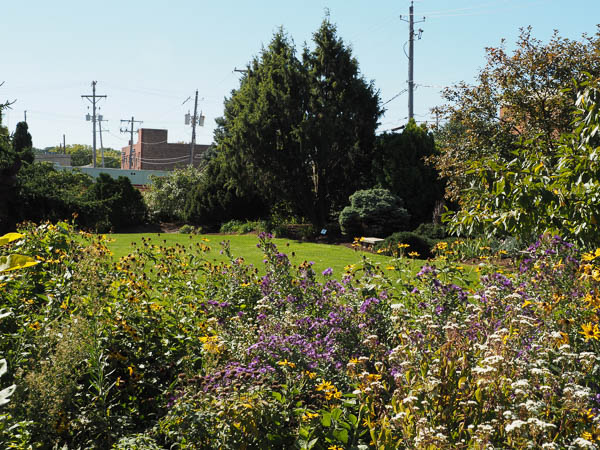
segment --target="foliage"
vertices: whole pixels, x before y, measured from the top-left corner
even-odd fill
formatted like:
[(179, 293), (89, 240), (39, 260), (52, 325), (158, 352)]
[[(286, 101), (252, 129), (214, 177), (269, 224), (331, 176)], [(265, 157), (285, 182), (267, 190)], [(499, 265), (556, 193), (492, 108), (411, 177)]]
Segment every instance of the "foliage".
[(367, 236), (384, 237), (395, 231), (406, 229), (410, 216), (404, 207), (403, 200), (385, 189), (358, 190), (350, 196), (350, 206), (345, 207), (339, 215), (339, 223), (343, 234), (351, 236)]
[(179, 228), (178, 232), (182, 234), (200, 234), (203, 230), (199, 227), (195, 227), (191, 225), (187, 224), (185, 224)]
[(239, 180), (234, 180), (230, 172), (232, 169), (224, 155), (220, 154), (209, 161), (206, 167), (204, 176), (202, 181), (193, 187), (186, 199), (183, 217), (186, 222), (205, 225), (217, 229), (221, 224), (230, 220), (253, 220), (268, 216), (268, 206), (252, 187), (247, 185), (242, 187)]
[[(80, 144), (67, 145), (65, 149), (61, 147), (50, 147), (46, 149), (52, 153), (65, 153), (71, 156), (71, 165), (76, 167), (83, 166), (88, 166), (92, 164), (93, 154), (92, 146)], [(102, 158), (102, 151), (104, 154), (104, 167), (109, 168), (121, 168), (121, 151), (110, 148), (105, 148), (103, 149), (97, 149), (96, 160), (96, 165), (101, 168)]]
[[(113, 260), (102, 238), (76, 233), (66, 223), (19, 229), (23, 236), (0, 248), (0, 255), (17, 252), (43, 261), (34, 267), (2, 274), (0, 296), (11, 321), (0, 321), (0, 350), (10, 366), (6, 382), (18, 385), (0, 423), (0, 438), (4, 447), (85, 448), (485, 448), (564, 448), (596, 445), (600, 440), (600, 393), (597, 381), (600, 369), (599, 280), (600, 250), (583, 254), (557, 236), (545, 235), (528, 248), (518, 269), (507, 275), (488, 269), (478, 285), (468, 281), (449, 257), (438, 258), (424, 266), (416, 277), (406, 271), (406, 258), (400, 257), (382, 271), (366, 259), (360, 265), (348, 266), (337, 281), (329, 269), (323, 271), (324, 282), (318, 282), (310, 262), (296, 266), (262, 233), (258, 243), (265, 260), (261, 275), (222, 244), (228, 263), (212, 262), (205, 240), (191, 235), (190, 244), (170, 247), (145, 239), (128, 255)], [(7, 428), (23, 430), (22, 435), (2, 434)], [(450, 248), (438, 244), (436, 251), (443, 254)]]
[(232, 220), (221, 225), (219, 232), (222, 233), (231, 233), (242, 234), (249, 233), (255, 231), (266, 231), (267, 226), (266, 222), (262, 221), (248, 221)]
[(14, 216), (20, 221), (28, 220), (38, 222), (45, 220), (57, 221), (70, 219), (73, 214), (78, 214), (80, 222), (83, 226), (92, 226), (95, 221), (95, 204), (91, 200), (89, 193), (94, 179), (88, 175), (79, 172), (61, 171), (54, 169), (51, 164), (36, 163), (21, 169), (18, 178), (18, 191), (15, 196), (20, 200)]
[(451, 218), (450, 226), (456, 233), (469, 234), (484, 232), (490, 235), (514, 235), (525, 243), (533, 236), (547, 231), (560, 234), (589, 247), (600, 244), (598, 224), (600, 216), (600, 192), (597, 131), (600, 126), (600, 116), (598, 112), (600, 85), (599, 79), (589, 79), (580, 84), (573, 133), (564, 133), (554, 149), (550, 149), (544, 139), (524, 140), (508, 162), (495, 157), (470, 162), (470, 171), (478, 177), (462, 196), (462, 209)]
[(379, 253), (391, 256), (397, 256), (401, 254), (406, 254), (415, 252), (417, 254), (413, 256), (424, 259), (429, 258), (433, 255), (431, 251), (436, 242), (436, 241), (426, 236), (413, 232), (402, 231), (394, 233), (375, 245), (375, 250)]
[(373, 162), (373, 177), (377, 182), (379, 187), (390, 190), (393, 194), (405, 199), (405, 206), (411, 217), (410, 223), (412, 227), (432, 220), (435, 205), (443, 199), (444, 185), (435, 169), (426, 163), (425, 158), (435, 155), (435, 146), (433, 134), (427, 130), (426, 125), (418, 126), (412, 118), (401, 133), (384, 133), (377, 136), (375, 158)]
[(13, 151), (18, 154), (20, 159), (28, 164), (32, 164), (34, 160), (34, 157), (32, 149), (32, 139), (31, 135), (28, 131), (28, 126), (26, 122), (18, 122), (16, 128), (16, 129), (12, 137), (12, 141)]
[(441, 240), (447, 238), (448, 234), (445, 226), (441, 224), (431, 223), (421, 223), (414, 231), (415, 233), (423, 236), (429, 239), (437, 240)]
[(250, 64), (240, 86), (225, 103), (224, 117), (219, 120), (215, 138), (216, 147), (229, 168), (226, 182), (229, 188), (235, 186), (238, 195), (245, 190), (258, 193), (267, 204), (283, 200), (294, 206), (294, 212), (308, 219), (316, 229), (321, 229), (335, 210), (339, 211), (351, 193), (370, 184), (370, 167), (374, 144), (374, 133), (380, 113), (379, 100), (372, 83), (367, 83), (359, 72), (357, 61), (352, 56), (351, 51), (337, 35), (335, 26), (325, 20), (313, 36), (314, 49), (303, 48), (302, 60), (296, 57), (294, 45), (281, 30), (276, 33), (268, 46)]
[(77, 222), (81, 227), (102, 231), (122, 228), (143, 223), (146, 216), (146, 209), (139, 191), (134, 188), (126, 177), (119, 177), (116, 181), (106, 174), (101, 174), (96, 181), (90, 176), (77, 171), (65, 171), (57, 170), (49, 164), (37, 163), (25, 167), (18, 173), (19, 189), (15, 196), (20, 200), (14, 215), (20, 221), (27, 220), (37, 222), (45, 220), (57, 221), (70, 219), (74, 214), (77, 218)]
[(119, 176), (116, 180), (104, 173), (100, 173), (91, 188), (89, 194), (94, 201), (98, 204), (96, 213), (99, 218), (96, 227), (99, 231), (107, 231), (111, 229), (121, 229), (141, 224), (145, 222), (147, 214), (147, 209), (142, 197), (140, 191), (133, 187), (128, 177)]
[(590, 38), (584, 34), (582, 42), (561, 38), (556, 31), (546, 45), (531, 36), (531, 28), (522, 29), (514, 53), (508, 54), (502, 41), (501, 47), (487, 48), (487, 63), (477, 76), (477, 83), (472, 86), (462, 83), (445, 90), (444, 97), (448, 103), (437, 111), (449, 121), (436, 136), (441, 152), (432, 158), (441, 174), (447, 181), (447, 196), (453, 200), (462, 200), (462, 191), (479, 178), (470, 171), (470, 162), (495, 156), (503, 162), (512, 160), (519, 141), (534, 138), (545, 150), (550, 158), (558, 146), (557, 138), (560, 134), (571, 131), (571, 123), (575, 92), (564, 90), (572, 87), (573, 79), (580, 80), (584, 72), (589, 72), (596, 76), (600, 75), (600, 34)]
[(17, 175), (22, 165), (22, 160), (19, 154), (13, 150), (8, 133), (7, 129), (3, 127), (1, 121), (2, 109), (8, 107), (8, 103), (0, 104), (0, 233), (7, 232), (14, 228), (16, 221), (14, 215), (14, 208), (19, 204), (16, 199), (17, 183)]
[(149, 213), (152, 220), (171, 221), (182, 221), (183, 219), (187, 198), (190, 192), (204, 180), (203, 171), (190, 165), (185, 167), (176, 169), (165, 176), (157, 176), (151, 175), (152, 184), (144, 195), (144, 198), (148, 206)]

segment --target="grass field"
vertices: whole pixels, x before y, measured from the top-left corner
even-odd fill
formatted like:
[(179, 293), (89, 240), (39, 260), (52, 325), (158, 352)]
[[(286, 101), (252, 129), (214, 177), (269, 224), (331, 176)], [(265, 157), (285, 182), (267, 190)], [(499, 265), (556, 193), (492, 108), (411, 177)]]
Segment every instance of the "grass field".
[[(223, 261), (227, 258), (220, 253), (221, 247), (219, 243), (226, 240), (230, 242), (231, 254), (236, 257), (242, 256), (248, 264), (252, 264), (260, 269), (263, 264), (263, 254), (257, 246), (258, 240), (257, 235), (197, 235), (170, 233), (166, 234), (145, 233), (141, 234), (111, 234), (107, 235), (110, 239), (109, 247), (116, 258), (126, 255), (133, 249), (132, 242), (140, 243), (142, 237), (150, 238), (155, 245), (172, 246), (176, 244), (186, 245), (197, 242), (203, 239), (208, 239), (207, 245), (212, 249), (206, 256), (210, 261)], [(281, 252), (287, 254), (292, 264), (297, 265), (305, 261), (314, 261), (314, 270), (318, 274), (328, 268), (332, 268), (334, 277), (339, 277), (344, 271), (344, 267), (350, 264), (361, 263), (363, 256), (367, 256), (372, 262), (385, 267), (391, 258), (385, 256), (357, 251), (341, 245), (318, 244), (284, 239), (272, 239)], [(418, 270), (425, 261), (419, 260), (411, 260), (414, 269)]]

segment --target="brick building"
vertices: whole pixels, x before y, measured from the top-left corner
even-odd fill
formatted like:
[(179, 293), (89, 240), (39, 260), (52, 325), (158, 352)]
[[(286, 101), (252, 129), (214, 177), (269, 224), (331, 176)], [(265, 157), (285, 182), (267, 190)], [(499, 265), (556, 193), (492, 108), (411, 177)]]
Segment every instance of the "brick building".
[[(124, 147), (122, 149), (121, 169), (134, 170), (171, 170), (189, 165), (190, 161), (191, 143), (167, 143), (167, 137), (168, 131), (160, 129), (147, 129), (141, 128), (138, 133), (138, 142), (133, 145), (133, 151), (130, 156), (130, 146)], [(202, 159), (202, 155), (209, 147), (210, 145), (196, 144), (194, 150), (194, 165), (198, 166)]]

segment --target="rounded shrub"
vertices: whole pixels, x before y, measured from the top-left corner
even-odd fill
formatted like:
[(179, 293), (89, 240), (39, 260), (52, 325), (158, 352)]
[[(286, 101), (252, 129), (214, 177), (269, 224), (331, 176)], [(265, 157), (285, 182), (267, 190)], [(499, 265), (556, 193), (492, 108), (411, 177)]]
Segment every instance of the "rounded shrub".
[(339, 222), (342, 233), (351, 236), (366, 236), (385, 237), (391, 233), (405, 229), (409, 221), (410, 215), (404, 207), (404, 203), (402, 199), (394, 195), (388, 189), (370, 189), (357, 191), (350, 196), (350, 206), (345, 207), (340, 213)]

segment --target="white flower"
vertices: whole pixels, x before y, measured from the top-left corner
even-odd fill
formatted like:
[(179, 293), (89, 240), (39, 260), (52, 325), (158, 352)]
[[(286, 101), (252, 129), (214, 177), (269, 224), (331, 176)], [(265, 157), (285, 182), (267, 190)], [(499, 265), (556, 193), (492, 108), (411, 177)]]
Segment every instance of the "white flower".
[(511, 386), (513, 389), (520, 388), (525, 388), (529, 387), (529, 383), (527, 379), (521, 379), (512, 383)]
[(579, 437), (572, 443), (574, 444), (581, 448), (588, 448), (592, 449), (596, 448), (594, 444), (591, 442), (583, 438)]
[(516, 420), (511, 423), (507, 425), (505, 429), (507, 433), (509, 433), (516, 429), (518, 429), (522, 426), (527, 424), (528, 423), (521, 420)]
[(542, 430), (544, 430), (548, 428), (556, 428), (556, 425), (549, 423), (544, 422), (536, 418), (529, 418), (527, 422), (529, 424), (535, 426), (533, 427)]
[(482, 361), (482, 363), (490, 365), (496, 364), (504, 360), (503, 356), (499, 355), (493, 355), (486, 358)]
[(472, 369), (473, 372), (477, 374), (486, 374), (492, 372), (493, 372), (497, 369), (496, 368), (488, 366), (484, 367), (476, 367)]

